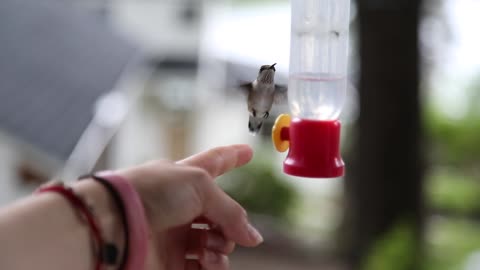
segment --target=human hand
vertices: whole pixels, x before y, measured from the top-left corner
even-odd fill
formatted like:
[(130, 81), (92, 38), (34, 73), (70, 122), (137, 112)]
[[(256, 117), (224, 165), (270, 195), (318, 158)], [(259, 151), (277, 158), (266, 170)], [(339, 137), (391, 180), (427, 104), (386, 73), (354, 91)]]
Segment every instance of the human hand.
[[(233, 251), (235, 244), (250, 247), (260, 244), (263, 240), (260, 234), (250, 224), (245, 210), (218, 187), (213, 181), (216, 177), (249, 162), (252, 157), (252, 149), (246, 145), (234, 145), (212, 149), (177, 162), (163, 161), (155, 161), (116, 172), (130, 180), (137, 190), (144, 203), (151, 231), (147, 264), (146, 269), (191, 270), (196, 269), (221, 270), (228, 269), (229, 264), (228, 255)], [(196, 261), (185, 261), (185, 253), (189, 246), (188, 234), (190, 230), (190, 223), (198, 216), (204, 216), (213, 223), (213, 229), (208, 231), (205, 247), (200, 255), (199, 265)]]

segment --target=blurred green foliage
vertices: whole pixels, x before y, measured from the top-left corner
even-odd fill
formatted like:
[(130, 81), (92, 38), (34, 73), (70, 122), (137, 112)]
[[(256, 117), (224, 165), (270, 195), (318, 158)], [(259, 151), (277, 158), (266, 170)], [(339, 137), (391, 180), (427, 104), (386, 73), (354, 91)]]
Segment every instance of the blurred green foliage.
[(475, 113), (469, 113), (462, 118), (453, 120), (446, 117), (437, 111), (429, 110), (426, 115), (427, 140), (432, 150), (430, 157), (431, 161), (436, 165), (452, 165), (459, 166), (463, 168), (468, 168), (480, 165), (480, 116)]
[(288, 222), (291, 216), (293, 210), (298, 201), (298, 195), (296, 189), (290, 184), (274, 173), (274, 169), (269, 158), (265, 158), (261, 153), (257, 152), (256, 155), (257, 157), (245, 166), (235, 170), (220, 180), (220, 184), (227, 193), (249, 211), (253, 213), (266, 215)]
[(456, 171), (444, 169), (438, 169), (431, 173), (427, 183), (426, 196), (428, 205), (435, 210), (439, 210), (441, 212), (453, 213), (463, 215), (472, 215), (480, 213), (480, 181), (476, 181), (474, 177)]
[(433, 218), (429, 224), (426, 237), (426, 248), (427, 252), (422, 269), (429, 270), (465, 270), (465, 262), (469, 255), (476, 251), (480, 251), (480, 227), (478, 223), (466, 220), (462, 220), (447, 218)]
[(465, 108), (463, 117), (456, 119), (449, 118), (440, 110), (429, 106), (426, 111), (425, 118), (427, 141), (431, 150), (430, 160), (436, 165), (446, 165), (459, 167), (466, 169), (480, 165), (480, 75), (478, 78), (474, 79), (467, 88), (459, 91), (465, 91), (468, 98), (466, 104), (463, 104)]
[(472, 252), (480, 250), (480, 226), (478, 218), (480, 211), (480, 158), (480, 79), (476, 79), (467, 89), (463, 89), (469, 98), (464, 107), (465, 114), (457, 119), (452, 119), (436, 108), (430, 108), (426, 110), (425, 121), (430, 166), (426, 181), (426, 201), (429, 208), (433, 210), (427, 218), (428, 225), (426, 229), (425, 258), (422, 265), (422, 269), (433, 270), (457, 270), (464, 269), (465, 261)]
[(369, 252), (363, 269), (368, 270), (383, 270), (387, 269), (392, 270), (398, 270), (413, 269), (415, 261), (415, 255), (418, 251), (413, 228), (410, 223), (402, 221), (397, 223), (375, 243)]

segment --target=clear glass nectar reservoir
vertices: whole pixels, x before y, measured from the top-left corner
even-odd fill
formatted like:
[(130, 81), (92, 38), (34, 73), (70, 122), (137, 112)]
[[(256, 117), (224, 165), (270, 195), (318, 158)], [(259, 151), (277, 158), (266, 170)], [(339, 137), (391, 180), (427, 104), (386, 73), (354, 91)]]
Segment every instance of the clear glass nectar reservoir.
[(288, 97), (291, 111), (294, 117), (316, 120), (336, 120), (339, 116), (345, 99), (346, 91), (347, 56), (348, 46), (350, 10), (350, 0), (291, 0), (291, 37), (289, 83)]

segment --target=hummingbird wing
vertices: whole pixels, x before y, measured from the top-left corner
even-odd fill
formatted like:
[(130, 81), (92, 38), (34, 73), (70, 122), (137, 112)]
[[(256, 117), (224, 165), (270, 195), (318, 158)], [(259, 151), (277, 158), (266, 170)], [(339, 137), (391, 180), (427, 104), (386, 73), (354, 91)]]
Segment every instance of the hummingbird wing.
[(238, 85), (238, 89), (246, 96), (248, 96), (253, 87), (252, 82), (247, 82), (249, 83), (245, 83)]
[(287, 96), (288, 90), (288, 89), (286, 85), (281, 85), (275, 84), (274, 98), (274, 102), (277, 104), (279, 104), (287, 101), (288, 99), (288, 94)]

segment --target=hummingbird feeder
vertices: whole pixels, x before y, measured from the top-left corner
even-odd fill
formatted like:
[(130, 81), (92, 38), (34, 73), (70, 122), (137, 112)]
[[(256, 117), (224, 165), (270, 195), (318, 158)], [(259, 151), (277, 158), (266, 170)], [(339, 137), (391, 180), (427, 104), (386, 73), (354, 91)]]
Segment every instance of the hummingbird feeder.
[(350, 0), (291, 0), (291, 39), (288, 96), (290, 110), (292, 116), (285, 114), (281, 115), (277, 118), (272, 131), (272, 140), (277, 150), (283, 152), (290, 149), (284, 163), (284, 172), (291, 175), (304, 177), (321, 178), (330, 178), (342, 176), (344, 172), (344, 163), (340, 155), (340, 132), (341, 126), (338, 119), (346, 96), (347, 72), (347, 57), (349, 33)]

